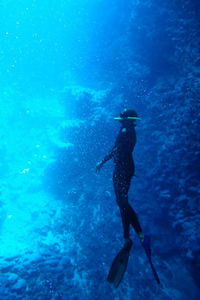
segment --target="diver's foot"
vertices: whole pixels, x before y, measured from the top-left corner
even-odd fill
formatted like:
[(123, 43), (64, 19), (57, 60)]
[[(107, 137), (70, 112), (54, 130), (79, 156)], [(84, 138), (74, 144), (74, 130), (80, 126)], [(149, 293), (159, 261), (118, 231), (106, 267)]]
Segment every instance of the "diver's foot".
[(141, 231), (138, 235), (139, 238), (142, 244), (144, 241), (144, 233), (142, 232)]

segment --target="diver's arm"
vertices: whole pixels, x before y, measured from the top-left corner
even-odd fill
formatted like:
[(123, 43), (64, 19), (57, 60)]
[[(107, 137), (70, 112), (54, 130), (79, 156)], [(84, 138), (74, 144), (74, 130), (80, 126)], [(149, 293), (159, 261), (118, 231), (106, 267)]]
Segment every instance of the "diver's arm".
[(106, 162), (112, 158), (114, 154), (117, 150), (117, 147), (114, 147), (101, 161), (97, 163), (96, 168), (96, 172), (99, 172), (102, 167)]
[(115, 152), (117, 151), (117, 147), (113, 147), (113, 149), (105, 156), (101, 162), (104, 164), (105, 163), (112, 158)]

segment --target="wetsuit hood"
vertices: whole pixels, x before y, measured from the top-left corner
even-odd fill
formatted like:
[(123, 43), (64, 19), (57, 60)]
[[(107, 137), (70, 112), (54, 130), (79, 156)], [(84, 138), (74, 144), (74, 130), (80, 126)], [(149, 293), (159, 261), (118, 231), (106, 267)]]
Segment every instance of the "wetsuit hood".
[(141, 120), (141, 118), (139, 118), (137, 112), (133, 110), (129, 109), (125, 109), (125, 110), (121, 112), (119, 117), (114, 118), (114, 120), (118, 120), (118, 121), (122, 122), (126, 120), (131, 120), (129, 121), (134, 120), (132, 121), (137, 120)]

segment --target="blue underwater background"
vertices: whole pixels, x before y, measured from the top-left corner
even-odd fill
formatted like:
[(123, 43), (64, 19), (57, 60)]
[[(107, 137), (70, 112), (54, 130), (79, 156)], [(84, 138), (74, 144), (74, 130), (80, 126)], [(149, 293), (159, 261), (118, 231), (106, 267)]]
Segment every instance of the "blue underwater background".
[[(199, 158), (200, 64), (200, 0), (194, 0), (26, 0), (11, 1), (1, 0), (0, 8), (0, 164), (0, 299), (71, 300), (88, 299), (95, 300), (194, 300), (200, 297), (200, 213), (199, 192), (200, 162)], [(125, 276), (119, 288), (115, 289), (105, 280), (113, 259), (123, 244), (123, 234), (119, 210), (116, 204), (112, 181), (113, 162), (108, 162), (97, 176), (95, 169), (96, 163), (106, 155), (113, 145), (120, 124), (113, 120), (125, 108), (131, 108), (137, 111), (142, 120), (137, 125), (137, 143), (134, 153), (137, 176), (133, 179), (129, 195), (130, 202), (137, 212), (145, 233), (150, 234), (152, 239), (152, 258), (161, 280), (161, 286), (156, 283), (144, 252), (134, 232), (130, 232), (134, 243)]]

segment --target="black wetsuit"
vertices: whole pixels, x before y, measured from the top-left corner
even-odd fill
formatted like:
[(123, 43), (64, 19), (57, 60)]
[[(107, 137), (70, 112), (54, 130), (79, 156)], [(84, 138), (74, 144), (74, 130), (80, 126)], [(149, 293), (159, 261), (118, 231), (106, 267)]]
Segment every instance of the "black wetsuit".
[(131, 180), (135, 172), (135, 168), (133, 159), (132, 154), (134, 147), (136, 143), (136, 136), (135, 125), (132, 123), (128, 123), (130, 124), (123, 125), (120, 130), (118, 135), (114, 146), (111, 152), (104, 158), (104, 162), (112, 158), (113, 158), (115, 164), (115, 168), (113, 174), (113, 179), (114, 189), (116, 196), (116, 200), (120, 210), (124, 232), (124, 237), (129, 239), (130, 224), (132, 225), (137, 234), (141, 233), (142, 231), (139, 221), (135, 212), (128, 202), (128, 193), (130, 186)]

